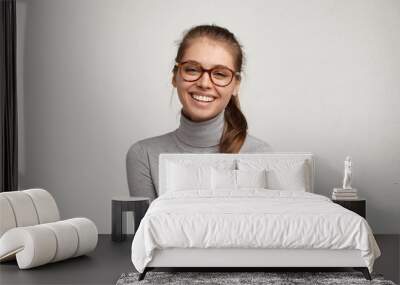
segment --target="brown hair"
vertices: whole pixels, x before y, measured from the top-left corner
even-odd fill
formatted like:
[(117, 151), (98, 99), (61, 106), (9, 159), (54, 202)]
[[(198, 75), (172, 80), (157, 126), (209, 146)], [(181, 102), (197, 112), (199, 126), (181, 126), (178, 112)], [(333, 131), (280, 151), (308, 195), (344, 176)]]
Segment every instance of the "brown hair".
[[(185, 51), (193, 40), (199, 38), (203, 37), (222, 42), (228, 45), (233, 53), (236, 71), (241, 73), (244, 59), (242, 48), (234, 34), (225, 28), (214, 25), (198, 25), (186, 31), (180, 43), (175, 60), (176, 62), (180, 62), (183, 57)], [(224, 116), (224, 120), (225, 120), (223, 133), (220, 140), (219, 149), (219, 153), (238, 153), (240, 150), (245, 140), (247, 133), (247, 121), (244, 115), (241, 111), (238, 96), (232, 96), (225, 109)], [(173, 69), (174, 77), (178, 69), (175, 65)], [(241, 75), (236, 75), (237, 80), (241, 80)]]

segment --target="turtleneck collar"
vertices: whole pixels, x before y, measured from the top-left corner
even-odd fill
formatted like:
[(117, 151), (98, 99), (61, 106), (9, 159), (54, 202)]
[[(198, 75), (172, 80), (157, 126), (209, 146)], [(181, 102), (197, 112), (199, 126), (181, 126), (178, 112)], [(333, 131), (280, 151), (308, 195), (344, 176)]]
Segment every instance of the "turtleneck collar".
[(181, 110), (180, 125), (176, 132), (178, 139), (184, 143), (193, 147), (210, 147), (218, 145), (223, 132), (224, 122), (224, 110), (215, 117), (205, 121), (199, 122), (195, 122), (186, 117)]

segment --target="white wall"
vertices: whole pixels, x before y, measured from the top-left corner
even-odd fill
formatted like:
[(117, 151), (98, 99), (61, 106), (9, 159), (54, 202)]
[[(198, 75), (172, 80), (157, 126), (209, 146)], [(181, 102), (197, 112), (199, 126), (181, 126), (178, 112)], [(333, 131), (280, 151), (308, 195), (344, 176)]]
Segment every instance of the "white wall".
[(42, 187), (49, 190), (57, 199), (63, 218), (85, 216), (95, 221), (101, 233), (110, 233), (111, 196), (128, 194), (125, 169), (125, 155), (130, 145), (140, 139), (172, 131), (178, 126), (179, 103), (175, 92), (170, 105), (172, 87), (170, 81), (176, 48), (175, 42), (180, 39), (183, 31), (196, 24), (213, 23), (227, 27), (235, 33), (243, 45), (247, 56), (246, 73), (239, 96), (248, 119), (250, 133), (270, 143), (276, 151), (312, 151), (317, 157), (316, 193), (329, 195), (333, 187), (341, 185), (344, 157), (350, 154), (353, 158), (354, 185), (367, 200), (368, 220), (376, 233), (400, 233), (400, 114), (400, 1), (309, 1), (247, 1), (245, 6), (242, 1), (166, 1), (94, 0), (88, 1), (18, 0), (18, 45), (20, 133), (20, 174), (21, 188)]

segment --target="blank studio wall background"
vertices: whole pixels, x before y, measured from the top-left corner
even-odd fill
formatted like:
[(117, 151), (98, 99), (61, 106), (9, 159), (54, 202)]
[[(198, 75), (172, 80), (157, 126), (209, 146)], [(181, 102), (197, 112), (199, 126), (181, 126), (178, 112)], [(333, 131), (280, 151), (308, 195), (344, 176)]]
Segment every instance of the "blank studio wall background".
[(359, 0), (341, 1), (247, 1), (222, 1), (100, 0), (71, 1), (53, 0), (17, 0), (17, 50), (19, 145), (19, 172), (20, 188), (43, 187), (53, 194), (65, 219), (81, 215), (93, 220), (101, 233), (109, 233), (111, 229), (111, 196), (128, 195), (125, 168), (125, 156), (128, 149), (137, 140), (175, 130), (179, 122), (179, 102), (171, 84), (171, 74), (177, 47), (175, 43), (190, 26), (205, 23), (215, 23), (231, 29), (242, 43), (247, 58), (244, 77), (239, 95), (243, 110), (248, 120), (250, 133), (266, 141), (277, 151), (309, 151), (315, 154), (317, 170), (315, 188), (317, 193), (330, 196), (333, 187), (341, 186), (345, 155), (353, 156), (353, 185), (367, 201), (367, 218), (375, 233), (400, 233), (400, 189), (400, 120), (399, 116), (400, 102), (400, 2)]

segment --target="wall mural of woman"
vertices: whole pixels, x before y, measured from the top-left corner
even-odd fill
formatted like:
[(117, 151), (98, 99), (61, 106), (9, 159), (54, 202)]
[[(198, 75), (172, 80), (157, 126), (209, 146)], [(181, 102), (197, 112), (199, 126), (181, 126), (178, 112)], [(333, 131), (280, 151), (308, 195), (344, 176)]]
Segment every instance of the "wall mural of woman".
[(158, 197), (158, 158), (160, 153), (250, 153), (271, 152), (270, 146), (265, 142), (247, 133), (247, 121), (240, 108), (239, 99), (239, 90), (244, 59), (243, 50), (234, 34), (225, 28), (214, 25), (201, 25), (193, 27), (185, 33), (180, 43), (175, 59), (176, 63), (172, 70), (172, 85), (176, 88), (182, 108), (179, 127), (174, 131), (158, 136), (144, 139), (134, 143), (128, 151), (126, 163), (129, 190), (131, 196), (142, 196), (154, 199)]

